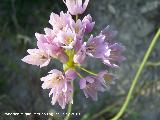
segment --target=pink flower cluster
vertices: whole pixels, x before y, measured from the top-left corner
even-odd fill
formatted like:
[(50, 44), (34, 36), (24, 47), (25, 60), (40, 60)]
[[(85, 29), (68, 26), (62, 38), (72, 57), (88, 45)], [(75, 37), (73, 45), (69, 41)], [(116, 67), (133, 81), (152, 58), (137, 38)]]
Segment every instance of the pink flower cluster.
[[(65, 0), (64, 2), (68, 9), (67, 13), (61, 12), (60, 11), (60, 15), (53, 13), (51, 13), (49, 22), (52, 26), (52, 28), (44, 28), (45, 34), (35, 33), (37, 40), (37, 48), (33, 49), (29, 49), (26, 51), (30, 54), (26, 56), (21, 60), (29, 64), (36, 65), (42, 67), (47, 66), (52, 59), (56, 59), (60, 60), (63, 64), (63, 72), (54, 69), (48, 73), (50, 74), (40, 79), (43, 81), (42, 88), (51, 90), (48, 96), (52, 96), (52, 102), (53, 106), (57, 101), (63, 110), (68, 103), (73, 103), (72, 95), (74, 90), (73, 89), (72, 82), (78, 77), (80, 77), (79, 83), (80, 89), (82, 89), (84, 93), (87, 98), (90, 96), (93, 100), (97, 100), (97, 91), (105, 91), (108, 87), (108, 83), (112, 83), (113, 76), (105, 70), (98, 73), (99, 74), (91, 74), (93, 72), (88, 72), (90, 75), (85, 77), (84, 77), (78, 73), (77, 68), (82, 68), (82, 66), (85, 61), (87, 56), (98, 59), (108, 66), (117, 68), (119, 63), (125, 59), (121, 54), (124, 49), (122, 45), (113, 41), (116, 32), (111, 30), (109, 25), (104, 29), (96, 36), (90, 35), (89, 40), (85, 40), (84, 36), (91, 33), (95, 24), (92, 19), (90, 15), (85, 16), (82, 20), (78, 19), (78, 15), (83, 13), (85, 11), (88, 4), (89, 0), (86, 0), (82, 5), (82, 0)], [(72, 15), (76, 15), (76, 20), (74, 20)]]

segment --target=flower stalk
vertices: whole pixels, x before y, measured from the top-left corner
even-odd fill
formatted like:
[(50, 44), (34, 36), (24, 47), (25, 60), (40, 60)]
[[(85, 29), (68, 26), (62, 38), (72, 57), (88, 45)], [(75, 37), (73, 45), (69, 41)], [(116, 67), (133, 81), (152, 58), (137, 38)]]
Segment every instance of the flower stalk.
[(90, 71), (80, 66), (77, 66), (78, 68), (92, 75), (97, 76), (97, 74)]
[(144, 56), (144, 57), (136, 74), (134, 78), (130, 88), (127, 96), (125, 101), (120, 110), (111, 120), (120, 120), (118, 119), (122, 116), (126, 109), (130, 101), (133, 91), (138, 80), (147, 61), (156, 43), (160, 36), (160, 28), (159, 28), (150, 45)]

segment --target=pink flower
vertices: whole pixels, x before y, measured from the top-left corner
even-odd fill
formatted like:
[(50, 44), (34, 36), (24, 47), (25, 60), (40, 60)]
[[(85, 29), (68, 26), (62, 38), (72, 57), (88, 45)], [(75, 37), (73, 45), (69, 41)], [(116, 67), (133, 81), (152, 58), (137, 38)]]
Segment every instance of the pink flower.
[(90, 95), (91, 98), (96, 101), (98, 99), (97, 94), (98, 91), (104, 92), (109, 86), (109, 82), (105, 82), (107, 81), (111, 81), (112, 80), (112, 76), (106, 71), (104, 71), (100, 72), (97, 76), (88, 76), (84, 78), (80, 79), (79, 83), (80, 87), (80, 89), (82, 89), (87, 99)]
[(52, 57), (55, 58), (59, 58), (62, 63), (63, 61), (63, 63), (67, 61), (68, 59), (68, 58), (63, 49), (61, 46), (63, 45), (57, 40), (56, 39), (54, 34), (52, 34), (53, 31), (51, 29), (47, 28), (45, 28), (46, 35), (43, 34), (35, 33), (35, 35), (37, 39), (37, 44), (38, 48), (43, 49)]
[(77, 21), (76, 19), (76, 22), (72, 19), (70, 23), (70, 29), (71, 27), (72, 31), (76, 31), (75, 32), (78, 36), (78, 38), (82, 39), (84, 35), (84, 33), (88, 33), (92, 31), (94, 26), (95, 22), (92, 22), (92, 17), (89, 15), (88, 15), (84, 17), (83, 20), (78, 19)]
[(76, 79), (77, 75), (75, 71), (71, 69), (68, 69), (65, 73), (65, 77), (67, 81), (70, 81)]
[(94, 38), (92, 34), (86, 44), (86, 54), (88, 54), (88, 55), (96, 58), (100, 58), (103, 57), (104, 53), (105, 55), (106, 49), (105, 51), (106, 47), (106, 44), (104, 40), (105, 40), (105, 36), (103, 35), (99, 35), (95, 37)]
[(98, 73), (98, 75), (99, 77), (104, 79), (105, 83), (107, 89), (110, 89), (110, 86), (114, 84), (115, 84), (115, 80), (117, 79), (112, 73), (108, 73), (108, 72), (109, 71), (105, 70)]
[(56, 102), (58, 102), (62, 109), (65, 109), (66, 104), (71, 103), (73, 104), (73, 100), (72, 96), (73, 92), (73, 89), (70, 84), (67, 84), (67, 90), (63, 92), (63, 91), (58, 92), (60, 93), (55, 93), (52, 88), (52, 91), (51, 89), (50, 96), (52, 93), (52, 102), (51, 100), (52, 105), (55, 105)]
[(106, 41), (111, 43), (112, 41), (113, 43), (113, 40), (117, 33), (117, 31), (113, 30), (113, 29), (109, 24), (106, 28), (101, 31), (100, 35), (104, 35), (105, 37), (105, 39)]
[(56, 36), (56, 32), (52, 29), (45, 27), (47, 28), (44, 28), (46, 38), (48, 39), (48, 42), (52, 42), (53, 40)]
[(82, 6), (82, 0), (63, 0), (67, 7), (69, 12), (73, 15), (75, 15), (82, 14), (86, 9), (88, 5), (89, 1), (90, 0), (85, 0), (84, 4)]
[(86, 44), (84, 43), (79, 50), (74, 56), (74, 58), (73, 58), (75, 63), (82, 64), (84, 63), (86, 56), (86, 46), (85, 48)]
[(72, 96), (73, 91), (73, 87), (71, 85), (71, 81), (75, 79), (76, 77), (76, 73), (71, 69), (67, 70), (63, 76), (63, 73), (61, 71), (54, 69), (48, 73), (50, 74), (46, 76), (41, 78), (41, 81), (45, 82), (42, 84), (42, 88), (45, 89), (51, 89), (50, 93), (49, 94), (50, 97), (52, 94), (52, 105), (54, 105), (57, 101), (62, 108), (63, 109), (65, 108), (66, 104), (70, 103), (69, 102), (73, 103)]
[(69, 24), (72, 18), (70, 14), (68, 13), (63, 13), (63, 10), (62, 12), (61, 10), (60, 15), (54, 14), (56, 13), (51, 13), (49, 23), (53, 26), (53, 30), (54, 30), (56, 34), (57, 32), (58, 34), (59, 30), (64, 29), (62, 28)]
[(92, 31), (95, 24), (95, 22), (92, 22), (92, 17), (89, 15), (88, 15), (84, 17), (82, 21), (83, 24), (85, 28), (85, 32), (88, 33), (90, 33)]
[(100, 34), (98, 36), (94, 37), (91, 35), (89, 39), (86, 44), (86, 54), (92, 57), (98, 58), (102, 60), (104, 64), (105, 64), (111, 67), (115, 67), (115, 68), (119, 67), (118, 64), (119, 63), (126, 59), (125, 58), (122, 54), (122, 51), (124, 51), (125, 47), (118, 43), (114, 43), (113, 38), (116, 33), (115, 31), (110, 30), (110, 27), (108, 26), (103, 30), (102, 30)]
[(46, 52), (40, 49), (29, 49), (26, 51), (30, 54), (26, 56), (21, 60), (24, 62), (28, 63), (29, 64), (36, 65), (42, 67), (47, 66), (49, 64), (50, 60), (50, 56), (46, 53), (44, 53)]
[(61, 48), (59, 47), (61, 46), (56, 43), (58, 42), (52, 42), (53, 40), (52, 36), (45, 35), (43, 34), (35, 33), (35, 35), (37, 39), (37, 44), (38, 48), (45, 50), (48, 52), (50, 56), (54, 57), (57, 55), (55, 55)]
[(126, 59), (123, 55), (122, 57), (122, 50), (123, 52), (125, 48), (121, 44), (115, 43), (110, 45), (109, 44), (106, 48), (106, 51), (103, 57), (102, 56), (103, 63), (109, 66), (117, 68), (118, 66), (119, 68), (118, 63), (119, 63), (125, 60)]
[(75, 53), (76, 52), (78, 52), (82, 46), (83, 44), (83, 39), (76, 38), (76, 42), (74, 46)]
[[(21, 60), (24, 62), (25, 62), (29, 64), (36, 65), (42, 67), (47, 66), (49, 64), (52, 54), (53, 50), (53, 46), (50, 44), (51, 40), (52, 39), (44, 35), (37, 33), (35, 35), (38, 40), (37, 43), (38, 49), (29, 49), (26, 51), (30, 54), (26, 56)], [(51, 32), (51, 30), (47, 28), (46, 30)], [(54, 36), (49, 36), (51, 37), (55, 36), (53, 35)]]
[(61, 71), (54, 69), (49, 72), (49, 75), (46, 76), (41, 78), (41, 81), (44, 81), (43, 85), (42, 83), (42, 88), (45, 89), (49, 89), (53, 88), (58, 91), (61, 91), (64, 87), (66, 83), (66, 81), (64, 79), (63, 73)]
[(76, 35), (78, 39), (82, 39), (84, 35), (85, 30), (85, 26), (84, 25), (80, 19), (79, 19), (75, 22), (72, 18), (71, 24), (70, 22), (70, 27), (73, 32), (74, 30), (74, 32)]
[(65, 27), (63, 30), (62, 32), (62, 30), (58, 33), (56, 38), (54, 39), (56, 40), (63, 44), (62, 47), (66, 49), (72, 49), (76, 43), (76, 36), (75, 32), (70, 29), (69, 27)]

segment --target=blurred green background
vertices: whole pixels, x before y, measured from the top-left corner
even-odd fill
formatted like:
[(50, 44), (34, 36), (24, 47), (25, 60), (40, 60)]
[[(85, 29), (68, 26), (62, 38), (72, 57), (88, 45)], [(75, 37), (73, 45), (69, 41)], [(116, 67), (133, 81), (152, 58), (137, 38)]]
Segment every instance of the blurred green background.
[[(36, 47), (36, 41), (34, 35), (35, 32), (39, 32), (43, 33), (43, 27), (51, 27), (48, 22), (50, 13), (52, 12), (59, 13), (61, 10), (66, 11), (66, 7), (61, 0), (0, 0), (0, 113), (0, 120), (61, 120), (64, 116), (62, 113), (67, 111), (61, 109), (58, 105), (52, 106), (50, 102), (52, 100), (48, 96), (49, 91), (41, 89), (41, 83), (40, 78), (46, 75), (48, 71), (54, 68), (61, 69), (61, 63), (54, 61), (49, 65), (51, 66), (40, 69), (37, 67), (22, 62), (21, 60), (26, 54), (27, 49)], [(85, 14), (90, 13), (96, 22), (94, 34), (98, 33), (103, 28), (109, 24), (115, 28), (118, 32), (117, 41), (123, 43), (126, 47), (124, 54), (126, 56), (127, 60), (122, 63), (120, 69), (109, 69), (98, 61), (88, 59), (85, 67), (93, 71), (98, 71), (102, 69), (107, 69), (117, 75), (118, 79), (115, 84), (110, 90), (103, 93), (99, 93), (99, 98), (97, 102), (95, 102), (90, 99), (86, 99), (83, 93), (78, 89), (78, 85), (76, 85), (73, 108), (73, 112), (80, 112), (81, 116), (71, 116), (71, 120), (89, 120), (93, 119), (98, 120), (107, 120), (116, 114), (120, 108), (125, 98), (136, 71), (139, 66), (144, 54), (148, 47), (156, 31), (160, 25), (160, 0), (91, 0)], [(160, 40), (155, 47), (136, 87), (131, 101), (127, 110), (121, 120), (160, 120), (160, 52)], [(31, 116), (20, 115), (18, 116), (7, 116), (3, 114), (6, 112), (49, 112), (59, 112), (61, 115), (47, 116), (41, 115), (41, 116), (32, 114)]]

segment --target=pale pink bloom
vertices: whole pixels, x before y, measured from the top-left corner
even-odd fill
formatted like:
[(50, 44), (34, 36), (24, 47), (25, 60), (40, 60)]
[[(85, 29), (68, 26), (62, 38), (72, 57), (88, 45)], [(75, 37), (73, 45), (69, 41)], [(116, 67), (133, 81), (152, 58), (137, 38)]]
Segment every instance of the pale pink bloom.
[(112, 43), (115, 41), (113, 41), (115, 36), (117, 35), (117, 31), (116, 30), (112, 30), (114, 29), (109, 25), (101, 31), (100, 35), (104, 35), (105, 36), (105, 40), (108, 42)]
[(95, 37), (92, 36), (94, 35), (91, 35), (88, 41), (83, 43), (83, 44), (76, 54), (75, 54), (74, 58), (74, 62), (77, 63), (82, 64), (84, 61), (86, 57), (86, 55), (88, 55), (92, 57), (98, 58), (102, 58), (103, 57), (105, 53), (106, 47), (104, 40), (105, 40), (105, 36), (104, 35), (100, 35)]
[(65, 73), (65, 77), (67, 81), (70, 81), (76, 79), (77, 75), (75, 71), (71, 69), (68, 69)]
[[(38, 48), (49, 51), (50, 55), (52, 55), (52, 52), (56, 52), (60, 47), (61, 46), (56, 43), (58, 42), (53, 42), (52, 44), (53, 38), (47, 35), (43, 34), (35, 33), (35, 35), (37, 39), (37, 44)], [(49, 47), (47, 46), (52, 46), (54, 45), (54, 47), (52, 47), (53, 48), (51, 49), (51, 47)], [(53, 49), (54, 49), (53, 51), (52, 49)]]
[(63, 13), (63, 10), (62, 12), (61, 10), (60, 15), (53, 13), (54, 12), (51, 13), (49, 22), (53, 27), (54, 32), (56, 33), (60, 32), (58, 31), (60, 30), (64, 29), (62, 28), (69, 24), (72, 18), (70, 14), (68, 13)]
[(51, 52), (51, 48), (52, 48), (50, 44), (49, 45), (50, 40), (49, 40), (44, 37), (45, 36), (37, 33), (35, 34), (38, 40), (37, 43), (38, 49), (29, 49), (26, 51), (30, 54), (26, 56), (22, 59), (22, 61), (27, 63), (29, 64), (36, 65), (42, 67), (47, 66), (49, 64), (51, 57), (50, 58)]
[(122, 52), (123, 52), (125, 48), (121, 44), (117, 43), (114, 43), (113, 38), (115, 36), (116, 32), (111, 30), (110, 26), (108, 26), (103, 30), (102, 30), (100, 34), (98, 36), (94, 37), (91, 35), (89, 39), (86, 44), (86, 54), (93, 57), (101, 59), (103, 62), (105, 64), (111, 67), (115, 67), (115, 68), (119, 67), (118, 64), (119, 63), (126, 59), (125, 58), (122, 54)]
[(52, 105), (56, 105), (55, 104), (57, 101), (63, 110), (64, 109), (66, 105), (66, 104), (71, 103), (73, 104), (73, 97), (72, 96), (73, 92), (73, 88), (69, 82), (67, 85), (67, 87), (66, 91), (61, 91), (58, 93), (53, 90), (55, 89), (51, 89), (50, 94), (51, 95), (52, 93), (52, 102), (51, 100)]
[(67, 25), (63, 30), (62, 32), (62, 30), (58, 33), (56, 38), (55, 39), (64, 45), (61, 46), (66, 49), (72, 49), (76, 43), (76, 39), (77, 41), (76, 36), (76, 35), (74, 31), (72, 31)]
[(92, 99), (96, 101), (98, 98), (97, 92), (99, 91), (104, 92), (107, 88), (108, 90), (109, 84), (109, 82), (107, 82), (112, 80), (112, 76), (106, 71), (104, 71), (100, 72), (97, 76), (93, 76), (93, 75), (85, 77), (85, 78), (80, 79), (79, 83), (80, 87), (80, 89), (82, 89), (87, 99), (89, 97), (89, 95)]
[(111, 67), (119, 68), (117, 67), (119, 67), (118, 64), (119, 63), (125, 60), (126, 59), (122, 54), (122, 53), (125, 49), (125, 47), (118, 43), (113, 43), (115, 44), (108, 44), (106, 47), (106, 51), (105, 49), (106, 53), (105, 51), (103, 58), (102, 56), (103, 63)]
[(50, 74), (46, 76), (41, 78), (41, 81), (44, 81), (43, 85), (42, 83), (42, 88), (45, 89), (53, 89), (53, 87), (56, 91), (60, 91), (63, 89), (61, 88), (67, 89), (63, 87), (66, 86), (66, 84), (65, 86), (66, 82), (62, 72), (58, 70), (54, 69), (52, 70), (48, 73)]
[(75, 53), (76, 52), (78, 52), (82, 46), (83, 44), (83, 39), (80, 39), (78, 37), (74, 46)]
[(79, 50), (74, 56), (74, 58), (73, 58), (75, 63), (82, 64), (84, 63), (86, 56), (86, 44), (84, 43)]
[(104, 79), (106, 87), (106, 89), (110, 89), (110, 86), (115, 84), (115, 79), (116, 81), (117, 77), (111, 73), (107, 73), (109, 72), (106, 70), (99, 72), (98, 75), (99, 77)]
[(88, 23), (83, 21), (83, 22), (79, 19), (75, 22), (73, 19), (71, 23), (70, 22), (70, 27), (73, 32), (74, 30), (75, 36), (76, 34), (76, 39), (74, 47), (74, 50), (77, 52), (81, 47), (83, 43), (83, 41), (84, 35), (86, 31), (88, 24), (87, 26)]
[(35, 35), (37, 39), (37, 44), (38, 48), (48, 51), (50, 54), (50, 55), (54, 57), (54, 54), (56, 57), (56, 53), (60, 52), (61, 50), (61, 44), (57, 41), (54, 40), (55, 36), (53, 39), (51, 35), (49, 35), (51, 36), (42, 34), (36, 33), (35, 34)]
[(47, 42), (52, 42), (53, 40), (56, 36), (56, 34), (54, 30), (46, 27), (47, 28), (44, 28), (45, 33), (46, 37), (50, 40)]
[(88, 5), (89, 1), (90, 0), (85, 0), (85, 1), (82, 5), (82, 0), (63, 0), (67, 7), (69, 12), (73, 15), (75, 15), (82, 14), (86, 9)]
[(68, 57), (61, 46), (63, 45), (57, 40), (56, 41), (55, 35), (51, 32), (53, 32), (51, 29), (47, 28), (45, 28), (46, 35), (37, 33), (35, 33), (35, 35), (37, 39), (37, 44), (38, 48), (42, 49), (48, 53), (51, 57), (55, 58), (59, 58), (62, 63), (63, 61), (63, 63), (67, 61), (68, 59)]
[(84, 33), (88, 33), (92, 31), (94, 26), (95, 22), (92, 21), (92, 17), (89, 15), (88, 15), (84, 17), (83, 20), (78, 19), (77, 21), (76, 19), (76, 23), (72, 18), (70, 22), (70, 29), (71, 27), (72, 31), (76, 31), (75, 32), (78, 36), (78, 38), (82, 39), (84, 35)]
[(86, 34), (87, 33), (90, 33), (92, 31), (95, 24), (96, 23), (92, 21), (92, 16), (91, 18), (90, 14), (86, 16), (85, 16), (82, 21), (83, 25), (85, 29)]
[(29, 49), (26, 51), (30, 54), (26, 56), (21, 60), (24, 62), (28, 63), (29, 64), (36, 65), (42, 67), (47, 66), (49, 64), (50, 60), (50, 56), (43, 51), (44, 50), (38, 49)]
[(67, 70), (63, 76), (63, 73), (61, 71), (54, 69), (48, 73), (50, 74), (46, 76), (41, 78), (41, 81), (45, 82), (42, 84), (42, 88), (45, 89), (51, 89), (50, 93), (49, 94), (50, 97), (52, 94), (52, 102), (51, 102), (53, 106), (57, 101), (59, 104), (62, 108), (63, 109), (65, 108), (66, 104), (70, 103), (69, 102), (73, 103), (72, 92), (73, 94), (73, 87), (71, 85), (71, 81), (75, 79), (77, 75), (76, 74), (72, 69)]
[(74, 30), (75, 35), (76, 33), (77, 39), (82, 39), (84, 35), (85, 30), (85, 26), (84, 25), (80, 19), (79, 19), (75, 22), (72, 18), (72, 21), (70, 23), (70, 27), (73, 32)]
[(106, 49), (105, 36), (103, 35), (99, 35), (95, 37), (92, 36), (94, 35), (91, 35), (86, 44), (86, 54), (88, 54), (88, 55), (96, 58), (100, 58), (103, 57), (106, 51)]

